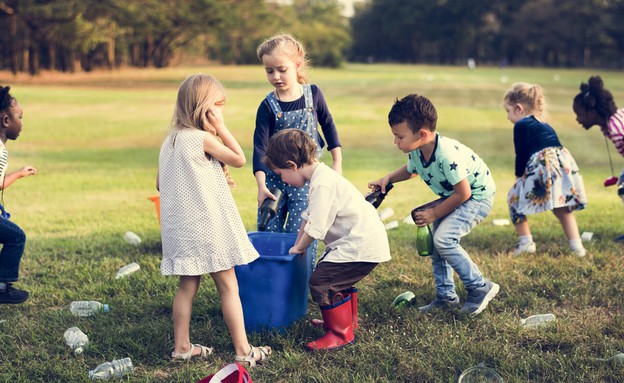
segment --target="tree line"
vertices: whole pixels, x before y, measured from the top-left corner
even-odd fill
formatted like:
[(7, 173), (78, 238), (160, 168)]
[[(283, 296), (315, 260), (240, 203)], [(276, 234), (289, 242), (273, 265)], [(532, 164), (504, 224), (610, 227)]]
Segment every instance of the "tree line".
[(383, 61), (440, 64), (462, 64), (470, 57), (481, 63), (511, 65), (624, 67), (624, 0), (528, 0), (521, 2), (506, 0), (369, 0), (357, 5), (355, 14), (350, 20), (340, 15), (340, 4), (335, 0), (294, 0), (288, 5), (260, 0), (0, 0), (0, 70), (38, 74), (42, 69), (68, 72), (127, 66), (138, 67), (166, 67), (183, 54), (228, 64), (257, 64), (256, 48), (264, 39), (276, 33), (290, 32), (304, 43), (313, 65), (336, 67), (346, 61)]

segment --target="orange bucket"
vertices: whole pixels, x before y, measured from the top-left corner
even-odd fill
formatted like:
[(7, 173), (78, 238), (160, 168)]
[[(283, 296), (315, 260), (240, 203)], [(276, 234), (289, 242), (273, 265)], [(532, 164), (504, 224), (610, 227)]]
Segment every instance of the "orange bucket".
[(159, 222), (160, 224), (160, 199), (159, 195), (155, 195), (157, 196), (152, 196), (148, 197), (148, 200), (152, 201), (155, 205), (155, 207), (157, 214)]

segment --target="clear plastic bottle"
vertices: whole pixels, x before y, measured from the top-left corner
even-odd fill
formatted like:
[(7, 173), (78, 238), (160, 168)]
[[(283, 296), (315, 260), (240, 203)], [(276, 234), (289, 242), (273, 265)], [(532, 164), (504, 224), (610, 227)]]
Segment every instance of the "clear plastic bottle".
[(124, 241), (132, 245), (137, 245), (141, 243), (141, 238), (137, 235), (134, 233), (130, 231), (127, 231), (124, 235)]
[(605, 362), (609, 362), (617, 364), (624, 364), (624, 353), (619, 353), (607, 358), (597, 358), (597, 360)]
[(82, 354), (86, 349), (88, 345), (89, 341), (87, 335), (82, 332), (78, 327), (71, 327), (65, 331), (64, 336), (67, 345), (73, 350), (76, 355)]
[(554, 314), (549, 313), (547, 314), (539, 314), (530, 316), (524, 319), (521, 319), (520, 322), (524, 327), (537, 327), (545, 325), (553, 322), (556, 318)]
[(410, 304), (415, 297), (414, 293), (410, 291), (407, 291), (403, 293), (398, 295), (394, 300), (392, 304), (393, 307), (398, 308), (404, 307)]
[(70, 305), (70, 310), (72, 314), (83, 317), (90, 316), (94, 315), (101, 312), (108, 312), (109, 308), (108, 304), (103, 304), (99, 302), (95, 301), (73, 301)]
[(93, 380), (105, 380), (114, 377), (119, 377), (123, 376), (132, 372), (134, 367), (130, 358), (122, 358), (124, 359), (115, 360), (108, 362), (103, 363), (98, 366), (93, 370), (89, 371), (89, 378)]
[(140, 265), (135, 262), (133, 262), (120, 268), (116, 274), (116, 279), (119, 279), (126, 276), (131, 274), (139, 270), (140, 269)]

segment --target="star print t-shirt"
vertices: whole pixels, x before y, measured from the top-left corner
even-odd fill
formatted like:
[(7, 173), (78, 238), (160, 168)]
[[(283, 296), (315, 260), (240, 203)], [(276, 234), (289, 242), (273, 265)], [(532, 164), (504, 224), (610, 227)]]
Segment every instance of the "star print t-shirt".
[(436, 145), (432, 155), (428, 162), (426, 162), (419, 148), (410, 152), (407, 165), (408, 172), (420, 175), (423, 180), (431, 189), (435, 193), (443, 198), (449, 197), (454, 191), (453, 186), (466, 177), (471, 187), (472, 198), (479, 200), (487, 199), (495, 194), (495, 183), (487, 165), (474, 151), (457, 141), (440, 135), (436, 132)]

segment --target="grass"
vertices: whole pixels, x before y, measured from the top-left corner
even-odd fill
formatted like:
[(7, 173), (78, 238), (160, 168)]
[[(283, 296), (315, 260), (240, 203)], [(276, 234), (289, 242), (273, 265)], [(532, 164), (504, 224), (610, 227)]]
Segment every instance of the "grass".
[[(482, 362), (498, 371), (507, 382), (621, 382), (624, 367), (594, 360), (624, 351), (623, 287), (620, 257), (624, 248), (611, 240), (624, 232), (623, 207), (613, 188), (603, 188), (602, 182), (611, 172), (603, 138), (596, 127), (586, 133), (575, 121), (570, 105), (580, 83), (599, 73), (620, 104), (624, 103), (624, 77), (619, 72), (520, 68), (477, 68), (387, 65), (348, 65), (340, 70), (312, 69), (313, 82), (322, 88), (339, 129), (344, 152), (344, 175), (365, 194), (367, 182), (405, 163), (405, 156), (395, 149), (385, 118), (394, 99), (416, 91), (430, 97), (439, 110), (439, 132), (462, 141), (481, 155), (492, 169), (498, 188), (493, 212), (462, 242), (484, 274), (501, 285), (501, 293), (481, 315), (472, 318), (445, 311), (423, 316), (412, 306), (397, 311), (389, 307), (396, 294), (413, 290), (418, 305), (428, 302), (435, 295), (429, 259), (416, 256), (413, 226), (403, 225), (389, 232), (393, 261), (382, 264), (360, 284), (362, 325), (357, 332), (357, 344), (332, 353), (307, 353), (301, 346), (321, 333), (301, 319), (282, 334), (266, 332), (248, 334), (253, 344), (270, 344), (276, 352), (267, 366), (251, 370), (254, 382), (455, 382), (463, 370)], [(208, 362), (173, 363), (167, 358), (172, 349), (171, 303), (177, 288), (176, 278), (160, 275), (160, 234), (154, 206), (146, 197), (154, 194), (158, 152), (169, 122), (179, 83), (191, 72), (209, 72), (221, 80), (229, 91), (225, 119), (245, 150), (250, 164), (255, 112), (260, 101), (270, 89), (259, 66), (237, 67), (213, 66), (66, 74), (45, 74), (34, 78), (0, 72), (0, 84), (8, 84), (25, 109), (24, 130), (17, 142), (8, 142), (11, 170), (28, 163), (38, 168), (38, 174), (15, 183), (4, 194), (4, 203), (28, 237), (19, 286), (31, 291), (31, 298), (23, 305), (0, 307), (0, 382), (84, 382), (88, 371), (104, 361), (130, 356), (137, 369), (122, 381), (137, 382), (195, 382), (233, 360), (233, 349), (220, 312), (219, 298), (213, 283), (206, 277), (195, 302), (191, 326), (192, 340), (216, 347), (216, 356)], [(581, 230), (595, 233), (586, 258), (571, 257), (561, 228), (552, 213), (530, 217), (538, 254), (514, 258), (510, 253), (516, 239), (512, 226), (492, 226), (492, 219), (507, 217), (506, 194), (513, 181), (512, 125), (506, 120), (501, 101), (502, 95), (515, 81), (540, 82), (550, 99), (550, 121), (581, 167), (590, 203), (586, 210), (575, 213)], [(418, 180), (396, 185), (381, 207), (393, 207), (400, 222), (412, 208), (436, 197)], [(255, 183), (249, 165), (231, 172), (239, 186), (232, 191), (248, 231), (255, 230)], [(86, 299), (110, 304), (111, 312), (92, 318), (75, 318), (69, 312), (69, 302)], [(63, 341), (64, 330), (78, 325), (93, 341), (87, 352), (76, 358)], [(518, 319), (547, 311), (557, 315), (555, 325), (536, 330), (521, 329)], [(116, 269), (135, 260), (142, 270), (125, 279), (114, 280)], [(121, 237), (130, 229), (144, 240), (138, 248), (125, 244)], [(624, 160), (609, 143), (615, 170), (624, 169)], [(318, 316), (318, 308), (310, 303), (308, 318)], [(458, 282), (460, 297), (466, 297), (462, 285)]]

